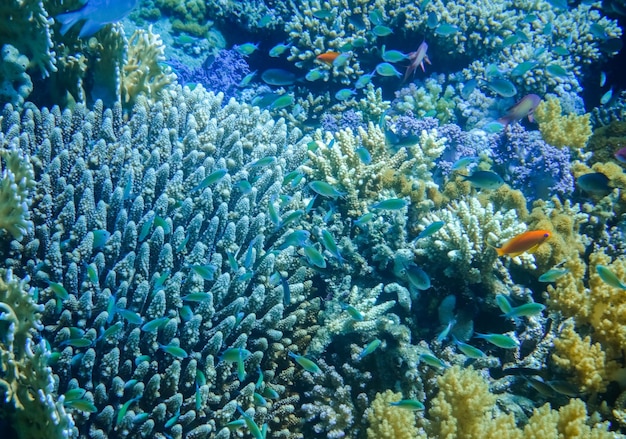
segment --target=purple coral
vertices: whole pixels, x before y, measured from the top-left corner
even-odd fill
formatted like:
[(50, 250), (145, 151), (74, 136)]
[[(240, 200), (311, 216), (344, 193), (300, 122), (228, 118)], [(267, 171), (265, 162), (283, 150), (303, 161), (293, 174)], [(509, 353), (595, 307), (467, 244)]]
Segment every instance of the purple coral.
[(214, 56), (209, 56), (202, 66), (191, 70), (186, 64), (178, 60), (172, 60), (168, 62), (177, 75), (179, 82), (183, 85), (197, 83), (203, 85), (206, 89), (216, 93), (220, 92), (224, 93), (225, 98), (224, 102), (227, 102), (231, 97), (235, 97), (237, 92), (237, 86), (250, 71), (249, 67), (243, 56), (235, 50), (221, 50)]
[(490, 137), (492, 147), (493, 165), (493, 170), (498, 173), (513, 187), (522, 191), (529, 200), (544, 199), (554, 195), (566, 197), (572, 193), (574, 186), (574, 181), (570, 171), (570, 154), (568, 149), (553, 147), (542, 140), (539, 133), (535, 131), (528, 133), (521, 124), (512, 124), (505, 132)]

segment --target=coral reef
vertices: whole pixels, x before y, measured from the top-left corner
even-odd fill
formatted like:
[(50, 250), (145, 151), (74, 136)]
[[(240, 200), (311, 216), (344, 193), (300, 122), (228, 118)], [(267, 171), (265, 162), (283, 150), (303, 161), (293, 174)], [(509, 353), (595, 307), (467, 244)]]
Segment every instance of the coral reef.
[[(15, 239), (19, 241), (23, 236), (32, 231), (33, 224), (30, 219), (29, 205), (31, 201), (31, 191), (35, 185), (35, 177), (29, 157), (19, 150), (19, 139), (6, 137), (0, 132), (0, 237), (2, 237), (2, 230), (7, 231)], [(11, 122), (0, 116), (0, 126), (4, 123), (8, 124)]]
[(367, 430), (367, 437), (371, 439), (382, 438), (407, 439), (413, 439), (417, 438), (419, 433), (415, 425), (415, 416), (412, 411), (398, 407), (390, 406), (390, 403), (398, 401), (402, 399), (402, 395), (388, 390), (383, 393), (377, 393), (375, 398), (367, 412), (368, 421), (370, 425)]
[[(62, 112), (57, 108), (41, 111), (30, 105), (24, 113), (5, 109), (2, 123), (5, 142), (19, 142), (20, 151), (31, 155), (38, 181), (31, 217), (37, 227), (29, 231), (19, 251), (2, 254), (13, 269), (32, 276), (32, 282), (41, 286), (43, 333), (60, 357), (53, 366), (59, 395), (75, 388), (83, 388), (99, 414), (75, 413), (76, 426), (82, 431), (92, 430), (101, 435), (117, 430), (153, 434), (167, 424), (172, 430), (198, 437), (223, 429), (236, 412), (237, 405), (248, 407), (261, 368), (266, 378), (262, 386), (275, 385), (277, 361), (286, 362), (286, 348), (280, 342), (295, 320), (284, 313), (282, 288), (268, 284), (277, 256), (270, 243), (277, 238), (274, 224), (267, 218), (267, 203), (280, 195), (283, 172), (296, 168), (307, 152), (297, 130), (288, 131), (283, 121), (274, 122), (266, 112), (231, 101), (222, 108), (222, 98), (197, 87), (193, 92), (179, 87), (166, 92), (157, 104), (140, 97), (128, 122), (124, 122), (120, 105), (105, 111), (100, 103), (91, 112), (81, 106)], [(243, 374), (237, 372), (236, 363), (218, 359), (226, 349), (247, 351)], [(287, 277), (292, 290), (305, 293), (306, 273)], [(255, 415), (257, 422), (272, 422), (271, 405)], [(275, 166), (254, 166), (253, 162), (266, 156), (276, 159)], [(224, 169), (228, 172), (212, 182), (211, 173)], [(237, 183), (244, 181), (255, 182), (251, 191)]]
[[(437, 234), (420, 240), (416, 242), (415, 255), (428, 266), (430, 271), (443, 273), (446, 277), (456, 279), (459, 285), (467, 286), (473, 284), (480, 283), (486, 288), (496, 292), (494, 264), (499, 260), (496, 252), (489, 248), (489, 244), (494, 245), (505, 241), (526, 230), (528, 226), (518, 220), (518, 214), (515, 210), (497, 211), (491, 203), (483, 206), (475, 196), (452, 202), (445, 207), (426, 214), (421, 221), (423, 228), (436, 221), (443, 221), (444, 225)], [(534, 268), (534, 256), (527, 254), (522, 254), (511, 259), (529, 268)]]
[(561, 105), (558, 99), (554, 98), (550, 98), (540, 103), (534, 112), (534, 117), (539, 125), (539, 130), (544, 140), (551, 145), (560, 148), (567, 146), (574, 149), (580, 149), (584, 148), (591, 134), (590, 114), (580, 115), (570, 114), (566, 115), (562, 115)]
[(48, 364), (50, 353), (44, 341), (36, 342), (35, 338), (43, 328), (40, 319), (44, 307), (35, 302), (35, 289), (27, 287), (28, 279), (20, 280), (8, 270), (0, 281), (0, 324), (2, 335), (0, 339), (0, 364), (2, 372), (0, 379), (0, 393), (3, 403), (0, 413), (13, 427), (19, 439), (26, 439), (36, 437), (70, 438), (76, 436), (72, 418), (67, 414), (63, 404), (63, 398), (56, 400), (54, 378)]
[(579, 399), (572, 399), (569, 403), (558, 410), (551, 410), (549, 403), (535, 410), (522, 429), (517, 427), (513, 415), (498, 412), (495, 404), (498, 397), (491, 393), (487, 382), (479, 372), (471, 368), (463, 369), (455, 365), (446, 371), (438, 380), (439, 391), (436, 397), (432, 400), (429, 412), (430, 422), (426, 429), (429, 435), (424, 437), (453, 438), (465, 438), (504, 437), (513, 439), (558, 437), (569, 438), (614, 438), (613, 433), (607, 431), (608, 424), (598, 423), (587, 414), (584, 402)]

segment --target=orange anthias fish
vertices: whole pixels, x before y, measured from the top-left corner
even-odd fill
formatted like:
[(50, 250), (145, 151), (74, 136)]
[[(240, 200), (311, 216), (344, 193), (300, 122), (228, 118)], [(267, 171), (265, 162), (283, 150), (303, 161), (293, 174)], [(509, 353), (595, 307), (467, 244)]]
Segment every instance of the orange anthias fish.
[(552, 234), (546, 230), (534, 230), (522, 233), (512, 238), (499, 248), (495, 247), (494, 248), (497, 252), (499, 256), (507, 255), (511, 257), (517, 256), (525, 252), (529, 252), (531, 253), (537, 249), (537, 247), (547, 240)]
[(323, 62), (327, 64), (332, 64), (333, 62), (340, 54), (339, 52), (330, 51), (317, 55), (316, 59)]

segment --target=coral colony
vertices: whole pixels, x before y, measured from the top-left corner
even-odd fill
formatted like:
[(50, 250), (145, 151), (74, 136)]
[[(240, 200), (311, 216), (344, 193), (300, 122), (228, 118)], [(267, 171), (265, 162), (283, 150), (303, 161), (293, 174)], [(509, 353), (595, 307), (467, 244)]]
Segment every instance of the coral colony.
[(617, 65), (624, 64), (622, 28), (626, 15), (624, 1), (509, 0), (263, 1), (164, 0), (150, 1), (6, 0), (0, 7), (0, 406), (2, 436), (24, 439), (87, 438), (227, 439), (232, 438), (512, 438), (626, 438), (626, 255), (626, 96)]

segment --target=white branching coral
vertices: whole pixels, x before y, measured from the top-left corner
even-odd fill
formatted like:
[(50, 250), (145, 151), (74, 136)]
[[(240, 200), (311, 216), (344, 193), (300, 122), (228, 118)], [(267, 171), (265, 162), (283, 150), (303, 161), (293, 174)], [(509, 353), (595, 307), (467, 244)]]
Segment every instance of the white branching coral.
[[(432, 272), (442, 271), (446, 276), (461, 280), (466, 284), (473, 284), (487, 281), (493, 276), (494, 266), (498, 259), (497, 253), (490, 246), (499, 244), (526, 230), (526, 225), (518, 220), (516, 210), (496, 211), (491, 203), (483, 207), (477, 198), (470, 197), (463, 200), (453, 202), (446, 207), (426, 215), (421, 221), (425, 226), (436, 221), (442, 221), (445, 225), (433, 236), (417, 241), (418, 248), (414, 251), (418, 256), (427, 260)], [(523, 254), (512, 259), (515, 263), (533, 266), (534, 256), (527, 254)]]

